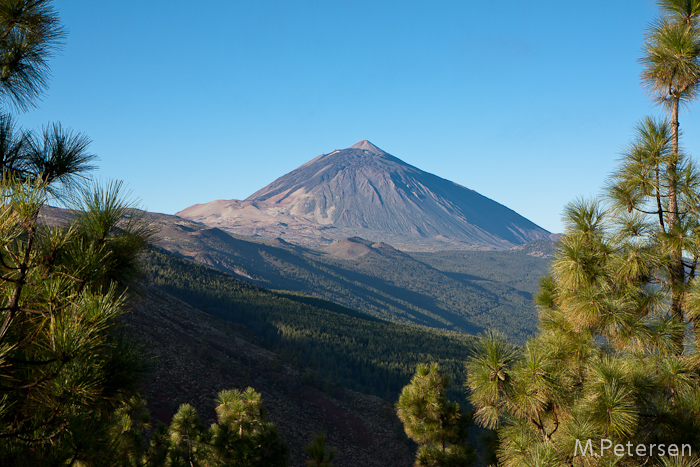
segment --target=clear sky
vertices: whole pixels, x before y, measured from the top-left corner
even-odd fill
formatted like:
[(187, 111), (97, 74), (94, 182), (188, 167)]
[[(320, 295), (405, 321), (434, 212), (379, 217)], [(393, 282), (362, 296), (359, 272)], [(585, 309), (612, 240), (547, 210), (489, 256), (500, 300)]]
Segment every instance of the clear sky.
[[(657, 12), (654, 0), (591, 0), (579, 2), (555, 0), (460, 1), (262, 0), (124, 0), (108, 2), (91, 0), (56, 0), (55, 4), (69, 33), (63, 53), (51, 60), (53, 78), (40, 106), (17, 117), (25, 128), (38, 128), (55, 120), (92, 138), (91, 151), (99, 156), (98, 178), (124, 180), (145, 209), (172, 214), (194, 204), (220, 199), (242, 199), (315, 156), (350, 146), (363, 138), (412, 165), (465, 186), (503, 204), (550, 231), (560, 232), (563, 206), (578, 197), (596, 195), (631, 137), (634, 125), (645, 115), (662, 115), (638, 82), (644, 31)], [(680, 115), (685, 147), (690, 153), (700, 154), (700, 122), (696, 105)]]

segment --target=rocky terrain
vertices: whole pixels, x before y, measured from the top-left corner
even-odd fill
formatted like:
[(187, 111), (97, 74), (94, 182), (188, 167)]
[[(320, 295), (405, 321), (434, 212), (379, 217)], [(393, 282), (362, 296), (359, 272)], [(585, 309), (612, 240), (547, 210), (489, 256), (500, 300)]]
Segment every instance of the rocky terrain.
[(178, 216), (241, 235), (268, 238), (278, 237), (295, 244), (319, 247), (340, 239), (357, 236), (375, 242), (386, 242), (401, 250), (424, 251), (470, 249), (505, 249), (537, 239), (549, 239), (550, 233), (506, 207), (469, 189), (416, 168), (385, 152), (364, 139), (349, 148), (321, 155), (276, 180), (244, 200), (219, 200), (183, 209)]
[(275, 354), (256, 345), (253, 336), (243, 327), (220, 320), (177, 299), (154, 287), (148, 287), (140, 299), (134, 300), (132, 312), (127, 315), (128, 329), (137, 342), (143, 344), (145, 352), (152, 363), (152, 373), (148, 374), (142, 390), (155, 419), (168, 423), (180, 404), (187, 403), (194, 405), (205, 422), (214, 420), (214, 397), (223, 389), (252, 387), (261, 393), (270, 420), (276, 423), (283, 439), (290, 447), (291, 466), (304, 466), (306, 458), (303, 449), (319, 431), (327, 434), (327, 445), (337, 447), (336, 466), (412, 466), (411, 450), (391, 404), (379, 398), (336, 387), (309, 384), (302, 373), (285, 363)]

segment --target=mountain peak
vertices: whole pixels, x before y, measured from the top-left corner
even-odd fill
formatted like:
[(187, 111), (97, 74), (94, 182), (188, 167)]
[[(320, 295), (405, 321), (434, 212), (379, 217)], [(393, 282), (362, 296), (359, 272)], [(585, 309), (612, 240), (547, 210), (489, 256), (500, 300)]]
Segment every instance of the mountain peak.
[(347, 149), (356, 149), (365, 150), (371, 153), (379, 155), (387, 154), (387, 153), (370, 142), (366, 139), (360, 141)]
[(536, 239), (549, 238), (549, 233), (506, 207), (462, 186), (416, 168), (387, 153), (368, 141), (363, 139), (351, 147), (319, 156), (279, 178), (242, 201), (213, 202), (203, 206), (193, 207), (179, 213), (181, 217), (228, 229), (241, 235), (257, 235), (270, 238), (279, 237), (291, 242), (307, 245), (321, 245), (345, 237), (361, 237), (411, 251), (437, 249), (461, 249), (468, 248), (505, 249)]

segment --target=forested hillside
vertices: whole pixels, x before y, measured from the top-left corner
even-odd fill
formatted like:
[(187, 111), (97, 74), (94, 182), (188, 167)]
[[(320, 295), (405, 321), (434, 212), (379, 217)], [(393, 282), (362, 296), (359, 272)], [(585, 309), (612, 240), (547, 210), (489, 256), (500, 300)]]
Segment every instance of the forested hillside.
[(160, 249), (151, 249), (143, 259), (149, 282), (161, 289), (193, 306), (232, 323), (242, 324), (258, 342), (282, 356), (284, 360), (307, 368), (306, 379), (320, 385), (339, 385), (394, 400), (403, 386), (410, 380), (418, 363), (437, 361), (457, 385), (464, 381), (463, 362), (471, 347), (471, 338), (465, 334), (411, 325), (402, 325), (380, 320), (326, 301), (296, 294), (270, 291), (238, 280), (229, 275), (177, 257)]
[(411, 254), (414, 258), (431, 266), (459, 280), (489, 281), (504, 284), (519, 291), (526, 292), (530, 301), (537, 292), (541, 278), (549, 272), (549, 266), (554, 257), (556, 242), (548, 240), (538, 240), (504, 251), (478, 251), (470, 250), (433, 252), (429, 253), (417, 252)]
[[(268, 288), (298, 292), (323, 298), (370, 315), (388, 320), (462, 331), (474, 334), (490, 328), (500, 329), (516, 343), (523, 343), (534, 331), (537, 320), (532, 298), (538, 279), (545, 274), (551, 258), (546, 255), (532, 256), (525, 250), (494, 252), (465, 251), (410, 254), (395, 249), (389, 245), (356, 238), (341, 240), (321, 250), (313, 250), (293, 245), (278, 239), (265, 241), (231, 235), (216, 228), (210, 228), (173, 216), (151, 214), (152, 218), (161, 228), (158, 245), (170, 251), (235, 275), (240, 279)], [(551, 252), (553, 241), (535, 242), (545, 251)]]
[(216, 419), (213, 400), (221, 390), (253, 388), (260, 394), (269, 420), (276, 424), (282, 441), (289, 447), (289, 466), (305, 466), (304, 447), (320, 432), (326, 433), (326, 444), (337, 449), (336, 465), (388, 466), (407, 467), (412, 465), (411, 448), (394, 413), (393, 402), (346, 389), (309, 377), (303, 367), (296, 367), (276, 354), (255, 344), (255, 337), (242, 325), (224, 321), (191, 306), (155, 287), (147, 287), (142, 297), (132, 301), (134, 310), (126, 316), (128, 335), (143, 346), (144, 357), (150, 364), (150, 371), (142, 382), (141, 389), (153, 417), (152, 427), (160, 420), (168, 425), (182, 403), (191, 404), (197, 411), (206, 427)]

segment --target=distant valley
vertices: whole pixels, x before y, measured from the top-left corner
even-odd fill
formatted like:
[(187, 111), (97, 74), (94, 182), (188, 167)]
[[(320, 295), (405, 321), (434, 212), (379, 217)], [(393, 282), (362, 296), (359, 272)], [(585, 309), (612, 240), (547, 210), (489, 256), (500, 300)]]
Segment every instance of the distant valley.
[(158, 247), (230, 274), (239, 279), (262, 287), (319, 297), (381, 319), (476, 334), (492, 328), (504, 332), (513, 342), (522, 343), (535, 331), (537, 317), (533, 302), (540, 276), (545, 275), (554, 250), (554, 236), (508, 208), (466, 188), (413, 167), (364, 140), (351, 147), (321, 155), (266, 186), (243, 201), (215, 201), (185, 209), (176, 216), (150, 214), (160, 228)]
[(506, 250), (496, 251), (476, 251), (472, 250), (410, 253), (400, 251), (385, 243), (374, 243), (357, 237), (340, 240), (320, 249), (297, 246), (280, 239), (263, 240), (232, 235), (217, 228), (208, 227), (173, 216), (152, 213), (152, 219), (161, 228), (157, 245), (182, 257), (190, 259), (228, 273), (239, 279), (267, 288), (302, 293), (325, 299), (382, 319), (461, 331), (473, 334), (492, 328), (501, 330), (520, 344), (534, 331), (538, 319), (532, 301), (540, 277), (547, 273), (548, 263), (552, 259), (554, 241), (540, 240)]

